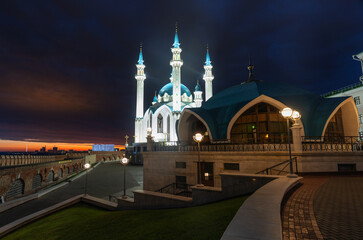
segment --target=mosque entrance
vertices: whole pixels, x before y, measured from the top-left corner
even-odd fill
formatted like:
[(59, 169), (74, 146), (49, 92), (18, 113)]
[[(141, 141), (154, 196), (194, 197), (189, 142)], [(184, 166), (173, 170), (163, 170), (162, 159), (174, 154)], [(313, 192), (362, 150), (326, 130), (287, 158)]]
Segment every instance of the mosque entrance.
[(213, 163), (211, 162), (201, 162), (201, 177), (202, 175), (201, 183), (206, 186), (210, 186), (213, 187), (214, 185), (214, 180), (213, 167)]

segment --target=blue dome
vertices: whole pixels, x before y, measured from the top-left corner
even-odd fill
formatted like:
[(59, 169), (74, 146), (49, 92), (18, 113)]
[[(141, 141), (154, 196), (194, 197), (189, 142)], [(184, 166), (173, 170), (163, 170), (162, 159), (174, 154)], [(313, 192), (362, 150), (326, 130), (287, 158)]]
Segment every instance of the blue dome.
[[(158, 95), (163, 96), (164, 96), (165, 93), (168, 93), (168, 95), (173, 95), (173, 83), (169, 83), (167, 84), (160, 89), (162, 90), (160, 90)], [(181, 84), (181, 94), (182, 96), (185, 92), (188, 97), (191, 96), (191, 92), (190, 91), (185, 85)]]

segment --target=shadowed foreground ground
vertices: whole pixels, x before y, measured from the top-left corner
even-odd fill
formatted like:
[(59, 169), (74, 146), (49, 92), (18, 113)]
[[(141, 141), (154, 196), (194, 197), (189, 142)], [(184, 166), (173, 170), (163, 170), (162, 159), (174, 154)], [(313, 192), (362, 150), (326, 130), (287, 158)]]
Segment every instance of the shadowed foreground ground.
[(299, 240), (312, 239), (321, 240), (325, 239), (332, 240), (363, 240), (363, 173), (352, 175), (325, 175), (319, 176), (315, 175), (309, 176), (305, 176), (300, 187), (294, 191), (288, 199), (284, 207), (282, 214), (283, 232), (284, 240), (294, 239)]
[(32, 223), (5, 237), (4, 240), (17, 239), (35, 239), (40, 240), (45, 239), (49, 240), (56, 239), (132, 239), (209, 239), (220, 239), (224, 231), (247, 196), (245, 196), (220, 202), (197, 207), (173, 209), (153, 210), (139, 210), (117, 211), (115, 212), (102, 210), (85, 204), (79, 204)]

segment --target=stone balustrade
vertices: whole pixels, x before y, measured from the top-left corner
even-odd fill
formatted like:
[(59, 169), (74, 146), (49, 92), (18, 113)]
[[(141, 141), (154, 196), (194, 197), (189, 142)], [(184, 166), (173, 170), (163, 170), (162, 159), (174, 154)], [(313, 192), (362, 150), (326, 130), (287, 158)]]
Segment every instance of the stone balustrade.
[(39, 164), (43, 163), (61, 161), (65, 159), (67, 155), (0, 155), (0, 167), (18, 166), (25, 165)]

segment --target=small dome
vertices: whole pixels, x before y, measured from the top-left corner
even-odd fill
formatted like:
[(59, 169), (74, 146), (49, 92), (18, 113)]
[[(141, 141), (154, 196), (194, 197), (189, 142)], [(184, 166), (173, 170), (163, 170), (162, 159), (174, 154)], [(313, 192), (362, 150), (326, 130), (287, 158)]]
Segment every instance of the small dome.
[(156, 96), (154, 96), (153, 101), (153, 102), (157, 102), (158, 100)]
[[(169, 83), (167, 84), (161, 88), (161, 89), (158, 94), (160, 96), (164, 96), (165, 92), (166, 93), (169, 95), (173, 95), (173, 83)], [(190, 91), (185, 85), (181, 84), (181, 94), (182, 96), (185, 92), (188, 97), (191, 96), (191, 92)]]

